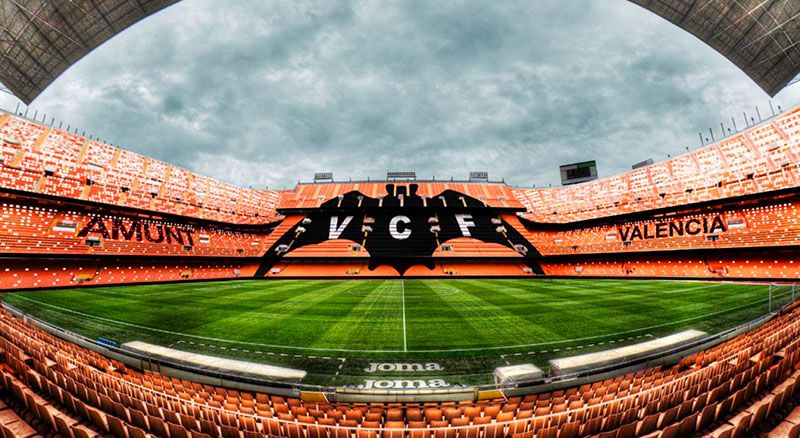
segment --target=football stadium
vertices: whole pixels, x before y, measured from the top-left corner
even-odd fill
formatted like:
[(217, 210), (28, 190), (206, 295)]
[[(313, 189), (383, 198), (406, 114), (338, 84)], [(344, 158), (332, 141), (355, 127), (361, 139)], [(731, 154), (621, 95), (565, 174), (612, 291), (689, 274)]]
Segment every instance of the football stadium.
[[(341, 179), (324, 170), (286, 189), (260, 189), (232, 183), (100, 140), (26, 108), (64, 72), (120, 33), (173, 7), (177, 0), (104, 0), (82, 1), (4, 0), (0, 2), (0, 82), (19, 104), (0, 111), (0, 433), (4, 437), (82, 437), (499, 438), (800, 436), (800, 106), (774, 107), (700, 136), (700, 145), (656, 161), (650, 159), (615, 174), (599, 174), (596, 160), (561, 165), (561, 186), (521, 187), (476, 170), (457, 178), (419, 177), (400, 163), (377, 178)], [(631, 0), (631, 5), (694, 37), (770, 97), (793, 85), (800, 72), (800, 3), (795, 1)]]

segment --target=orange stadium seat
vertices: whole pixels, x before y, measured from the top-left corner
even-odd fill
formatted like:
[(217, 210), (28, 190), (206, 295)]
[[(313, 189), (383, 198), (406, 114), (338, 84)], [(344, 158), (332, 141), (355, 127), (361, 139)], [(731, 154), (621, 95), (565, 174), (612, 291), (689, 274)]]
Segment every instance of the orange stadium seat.
[[(521, 215), (533, 223), (525, 225), (511, 213), (502, 218), (526, 237), (545, 258), (541, 262), (547, 275), (632, 276), (657, 276), (707, 278), (800, 278), (791, 258), (766, 264), (757, 251), (750, 257), (722, 258), (718, 264), (713, 257), (687, 256), (683, 252), (791, 247), (800, 235), (799, 199), (793, 198), (769, 198), (769, 193), (798, 185), (797, 160), (800, 155), (800, 109), (795, 109), (725, 140), (645, 168), (575, 186), (543, 189), (512, 189), (504, 184), (437, 181), (418, 182), (418, 192), (427, 198), (451, 189), (484, 202), (487, 206), (525, 208)], [(277, 209), (311, 208), (355, 190), (376, 198), (385, 192), (385, 183), (363, 182), (301, 184), (293, 191), (278, 192), (245, 189), (217, 181), (162, 162), (19, 117), (5, 116), (0, 124), (0, 143), (3, 161), (0, 167), (0, 186), (18, 192), (1, 196), (0, 254), (15, 256), (55, 254), (89, 258), (86, 263), (94, 263), (107, 256), (160, 257), (259, 258), (304, 216), (299, 213), (283, 218)], [(418, 265), (407, 271), (411, 276), (525, 276), (533, 274), (510, 248), (464, 238), (447, 241), (434, 252), (434, 270)], [(369, 255), (357, 241), (331, 241), (294, 250), (271, 268), (268, 277), (362, 277), (398, 275), (385, 265), (370, 271), (365, 260)], [(143, 228), (173, 227), (191, 231), (193, 242), (167, 244), (102, 235), (101, 228), (83, 234), (79, 231), (98, 218), (108, 229), (118, 219), (128, 228), (133, 221), (143, 222)], [(725, 225), (725, 232), (633, 239), (624, 238), (636, 228), (653, 230), (662, 221), (712, 220), (719, 216)], [(698, 213), (686, 204), (713, 201), (726, 201), (711, 212)], [(564, 223), (594, 219), (591, 225), (573, 225), (559, 229), (535, 227), (541, 223)], [(255, 231), (240, 226), (264, 224), (284, 218), (274, 230)], [(649, 210), (666, 208), (684, 209), (668, 216), (642, 216)], [(175, 274), (136, 274), (137, 281), (160, 281)], [(764, 194), (753, 201), (734, 201), (737, 196)], [(675, 253), (674, 257), (648, 255), (654, 251)], [(548, 261), (549, 256), (574, 258), (569, 261)], [(638, 215), (635, 219), (614, 219), (619, 214)], [(11, 283), (35, 288), (34, 281)], [(214, 261), (208, 265), (230, 266), (226, 261)], [(57, 202), (41, 196), (53, 196), (71, 203)], [(179, 272), (177, 280), (197, 276)], [(605, 255), (604, 259), (586, 259), (587, 255)], [(111, 276), (94, 276), (96, 282)], [(80, 273), (81, 284), (90, 282)], [(29, 269), (44, 266), (33, 262)]]
[[(142, 215), (123, 215), (112, 212), (101, 214), (83, 211), (76, 205), (73, 210), (46, 204), (22, 203), (13, 199), (0, 197), (0, 253), (17, 254), (53, 254), (132, 255), (258, 257), (265, 252), (264, 234), (238, 231), (211, 225), (173, 222), (152, 219)], [(148, 241), (147, 236), (152, 234), (153, 239), (163, 240), (158, 238), (167, 232), (165, 226), (180, 235), (181, 240), (174, 240), (169, 244)], [(86, 238), (98, 238), (97, 246), (87, 246)], [(121, 228), (115, 229), (115, 221), (119, 221)], [(132, 230), (136, 233), (126, 235), (126, 230)], [(92, 231), (82, 234), (83, 229)]]
[(183, 169), (130, 152), (92, 141), (74, 134), (16, 117), (6, 117), (0, 125), (0, 145), (3, 157), (0, 173), (0, 187), (129, 207), (231, 223), (256, 224), (274, 221), (280, 217), (275, 210), (281, 195), (277, 192), (246, 189), (191, 173)]
[(514, 189), (514, 193), (527, 210), (526, 217), (537, 222), (564, 223), (720, 199), (774, 191), (798, 185), (798, 156), (800, 144), (797, 140), (800, 112), (798, 108), (732, 137), (669, 160), (612, 177), (577, 185), (559, 188), (533, 189)]
[[(381, 436), (464, 433), (468, 436), (575, 436), (579, 435), (624, 436), (661, 432), (661, 436), (684, 436), (693, 432), (722, 433), (727, 430), (754, 431), (798, 395), (800, 384), (800, 306), (795, 303), (761, 326), (714, 347), (689, 356), (673, 367), (648, 369), (568, 389), (508, 398), (474, 402), (363, 404), (305, 402), (299, 399), (213, 387), (149, 372), (140, 372), (42, 331), (0, 310), (0, 349), (3, 353), (0, 384), (7, 400), (13, 399), (36, 419), (31, 424), (50, 431), (71, 429), (74, 435), (127, 431), (139, 437), (143, 431), (158, 435), (183, 436), (193, 431), (211, 436), (241, 436), (240, 431), (289, 437), (363, 434)], [(29, 434), (32, 426), (20, 422), (18, 415), (4, 417), (0, 407), (0, 423), (15, 425)], [(785, 428), (792, 429), (796, 417), (788, 415)]]
[[(732, 208), (714, 213), (685, 215), (672, 215), (667, 218), (642, 220), (633, 222), (622, 221), (614, 224), (571, 229), (563, 231), (530, 231), (527, 236), (537, 249), (545, 255), (625, 253), (673, 250), (741, 248), (792, 246), (800, 236), (800, 210), (795, 202), (785, 202), (776, 204), (747, 208)], [(636, 227), (654, 237), (657, 223), (679, 223), (681, 231), (688, 220), (696, 219), (710, 223), (718, 216), (724, 226), (724, 232), (710, 233), (701, 232), (693, 236), (683, 231), (679, 234), (669, 232), (668, 227), (664, 227), (664, 238), (648, 238), (630, 239), (630, 234)]]

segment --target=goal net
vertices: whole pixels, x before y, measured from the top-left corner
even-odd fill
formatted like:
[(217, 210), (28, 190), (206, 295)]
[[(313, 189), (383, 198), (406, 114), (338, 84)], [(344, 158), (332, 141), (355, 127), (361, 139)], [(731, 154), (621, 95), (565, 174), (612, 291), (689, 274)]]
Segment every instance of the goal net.
[(769, 312), (776, 311), (800, 297), (800, 289), (796, 283), (771, 283), (769, 289)]

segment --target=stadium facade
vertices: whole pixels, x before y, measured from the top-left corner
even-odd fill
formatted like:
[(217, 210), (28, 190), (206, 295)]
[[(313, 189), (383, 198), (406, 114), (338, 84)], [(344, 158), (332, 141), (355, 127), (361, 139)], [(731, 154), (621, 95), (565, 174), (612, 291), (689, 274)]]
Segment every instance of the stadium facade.
[[(800, 171), (800, 108), (796, 108), (700, 149), (616, 176), (558, 188), (513, 188), (501, 182), (413, 181), (318, 182), (280, 191), (245, 189), (9, 113), (0, 116), (2, 215), (0, 288), (10, 290), (254, 278), (392, 278), (549, 277), (662, 278), (753, 281), (796, 281), (800, 276), (797, 248)], [(507, 382), (505, 373), (520, 373), (518, 366), (495, 369), (496, 385), (455, 386), (440, 378), (367, 379), (357, 386), (321, 387), (304, 383), (305, 371), (196, 355), (172, 348), (134, 342), (121, 347), (104, 338), (88, 339), (4, 304), (0, 345), (5, 354), (4, 384), (20, 413), (31, 412), (37, 421), (12, 423), (24, 430), (54, 430), (81, 436), (105, 431), (120, 436), (187, 436), (192, 430), (209, 436), (248, 433), (282, 436), (385, 435), (446, 434), (564, 436), (660, 434), (664, 436), (758, 430), (784, 406), (794, 406), (800, 356), (800, 307), (792, 303), (722, 333), (680, 332), (677, 345), (668, 337), (629, 346), (637, 353), (606, 349), (599, 366), (590, 355), (567, 359), (581, 362), (575, 370), (551, 360), (549, 375), (536, 370)], [(368, 365), (403, 372), (441, 364), (388, 359)], [(796, 429), (791, 420), (780, 417), (775, 430)]]
[(539, 276), (693, 278), (744, 280), (800, 280), (800, 264), (796, 258), (800, 151), (800, 109), (794, 109), (718, 142), (653, 165), (587, 183), (556, 188), (513, 188), (503, 183), (439, 181), (376, 181), (308, 183), (283, 191), (245, 189), (216, 181), (171, 165), (10, 114), (1, 115), (3, 224), (0, 243), (6, 267), (0, 283), (4, 289), (257, 277), (304, 278)]

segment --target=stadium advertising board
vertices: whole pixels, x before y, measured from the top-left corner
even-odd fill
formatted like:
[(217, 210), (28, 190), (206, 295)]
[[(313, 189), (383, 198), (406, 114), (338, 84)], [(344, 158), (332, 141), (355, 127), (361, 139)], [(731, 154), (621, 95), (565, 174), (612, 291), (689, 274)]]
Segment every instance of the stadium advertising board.
[(426, 380), (422, 379), (407, 379), (385, 380), (379, 380), (367, 379), (364, 384), (358, 385), (355, 388), (362, 389), (427, 389), (444, 388), (452, 386), (442, 379), (430, 379)]
[(367, 368), (364, 368), (364, 372), (370, 373), (381, 372), (411, 372), (434, 371), (442, 371), (443, 369), (439, 363), (432, 362), (424, 363), (388, 363), (370, 362)]

